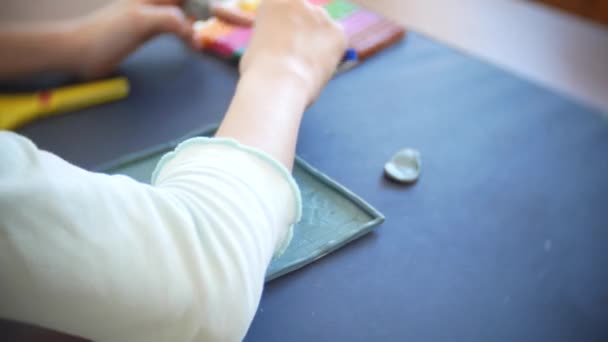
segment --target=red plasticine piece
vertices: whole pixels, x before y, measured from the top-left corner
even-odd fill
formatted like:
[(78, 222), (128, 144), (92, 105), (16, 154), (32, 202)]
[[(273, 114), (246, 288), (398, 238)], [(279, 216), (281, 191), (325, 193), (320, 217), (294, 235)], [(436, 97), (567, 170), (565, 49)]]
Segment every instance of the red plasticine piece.
[(215, 53), (221, 57), (226, 58), (228, 58), (232, 56), (235, 50), (229, 45), (224, 42), (220, 40), (211, 43), (208, 48)]
[(52, 92), (48, 91), (40, 91), (38, 95), (38, 99), (41, 105), (45, 106), (49, 106), (51, 101), (52, 96)]

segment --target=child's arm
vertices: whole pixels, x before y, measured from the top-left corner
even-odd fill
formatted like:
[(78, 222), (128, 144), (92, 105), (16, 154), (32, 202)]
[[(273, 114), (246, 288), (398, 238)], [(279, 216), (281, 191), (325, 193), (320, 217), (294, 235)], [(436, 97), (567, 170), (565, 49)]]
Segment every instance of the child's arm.
[(262, 150), (268, 153), (290, 169), (293, 163), (296, 143), (301, 117), (305, 109), (317, 96), (325, 84), (332, 76), (346, 48), (346, 38), (341, 28), (328, 17), (325, 10), (302, 0), (288, 1), (264, 1), (258, 11), (254, 37), (240, 65), (241, 77), (235, 96), (217, 134), (218, 137), (233, 137), (244, 143)]
[(241, 66), (242, 78), (218, 136), (235, 138), (241, 142), (221, 138), (188, 140), (160, 162), (151, 186), (138, 183), (124, 176), (111, 176), (84, 171), (49, 153), (39, 150), (28, 140), (13, 133), (0, 132), (0, 316), (46, 327), (101, 341), (242, 341), (256, 312), (263, 288), (265, 272), (274, 253), (283, 249), (289, 241), (292, 226), (300, 216), (301, 206), (298, 188), (286, 168), (292, 165), (299, 120), (307, 104), (313, 100), (333, 71), (344, 50), (344, 37), (322, 12), (299, 0), (265, 0), (252, 45)]
[(73, 30), (72, 23), (25, 24), (3, 24), (0, 28), (0, 48), (0, 79), (8, 79), (37, 73), (45, 71), (65, 71), (74, 67), (78, 60), (76, 52), (75, 40), (71, 38)]
[(118, 0), (87, 16), (62, 22), (28, 24), (24, 23), (0, 24), (0, 79), (11, 79), (47, 71), (65, 72), (85, 77), (98, 77), (110, 72), (129, 54), (147, 40), (161, 33), (169, 32), (184, 38), (187, 42), (191, 42), (191, 25), (177, 6), (178, 0)]

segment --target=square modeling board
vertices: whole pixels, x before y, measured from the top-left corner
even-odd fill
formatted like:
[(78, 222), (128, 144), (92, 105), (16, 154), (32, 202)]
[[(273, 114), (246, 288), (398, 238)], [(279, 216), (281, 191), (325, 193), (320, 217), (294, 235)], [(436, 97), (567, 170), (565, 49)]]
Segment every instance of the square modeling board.
[[(290, 245), (282, 255), (272, 260), (266, 275), (268, 281), (286, 274), (302, 267), (336, 250), (354, 240), (368, 233), (375, 227), (384, 221), (383, 215), (362, 199), (298, 157), (294, 167), (293, 175), (301, 190), (303, 203), (303, 214), (301, 222), (294, 227), (294, 235)], [(215, 126), (179, 140), (132, 155), (127, 156), (100, 168), (101, 172), (112, 174), (122, 174), (144, 183), (149, 183), (153, 170), (162, 156), (175, 148), (180, 141), (192, 136), (211, 136), (215, 130)]]

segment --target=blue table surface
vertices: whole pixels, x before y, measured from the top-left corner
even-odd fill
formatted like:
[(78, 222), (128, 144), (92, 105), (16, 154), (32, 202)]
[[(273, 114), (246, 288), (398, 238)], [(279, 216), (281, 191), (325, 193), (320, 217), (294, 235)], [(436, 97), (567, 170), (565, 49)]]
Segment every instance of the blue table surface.
[[(268, 284), (246, 341), (608, 341), (608, 121), (602, 113), (412, 33), (407, 40), (332, 81), (317, 102), (305, 113), (297, 152), (311, 164), (354, 191), (386, 215), (386, 222), (375, 232), (306, 268)], [(180, 137), (190, 131), (219, 121), (229, 102), (238, 77), (235, 66), (190, 52), (169, 36), (150, 43), (124, 63), (121, 72), (131, 79), (132, 95), (124, 101), (34, 123), (20, 131), (43, 148), (87, 169), (133, 152)], [(423, 176), (415, 186), (402, 187), (382, 179), (383, 163), (402, 147), (413, 147), (422, 151)]]

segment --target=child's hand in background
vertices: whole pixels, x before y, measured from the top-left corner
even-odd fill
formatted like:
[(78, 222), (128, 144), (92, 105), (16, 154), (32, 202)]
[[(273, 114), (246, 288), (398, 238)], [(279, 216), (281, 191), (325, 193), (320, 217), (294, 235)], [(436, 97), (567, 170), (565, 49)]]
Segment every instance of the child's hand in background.
[(191, 25), (179, 7), (180, 0), (118, 0), (99, 10), (87, 16), (74, 20), (72, 28), (72, 35), (76, 49), (76, 56), (72, 63), (74, 67), (73, 72), (85, 77), (98, 77), (113, 71), (121, 61), (142, 44), (151, 38), (163, 33), (172, 33), (184, 39), (185, 42), (190, 43), (192, 39), (192, 30)]
[(114, 70), (122, 60), (146, 41), (155, 36), (164, 33), (172, 33), (182, 38), (190, 45), (192, 41), (192, 27), (179, 7), (180, 0), (112, 0), (108, 5), (86, 16), (74, 19), (55, 22), (0, 23), (0, 79), (12, 79), (50, 71), (65, 72), (89, 78), (102, 76)]
[(316, 98), (325, 84), (332, 76), (346, 49), (347, 43), (345, 35), (341, 27), (332, 20), (323, 8), (311, 4), (305, 0), (264, 0), (258, 9), (253, 38), (240, 64), (241, 73), (245, 75), (250, 69), (268, 68), (268, 76), (285, 70), (299, 78), (308, 86), (304, 90), (310, 103)]

